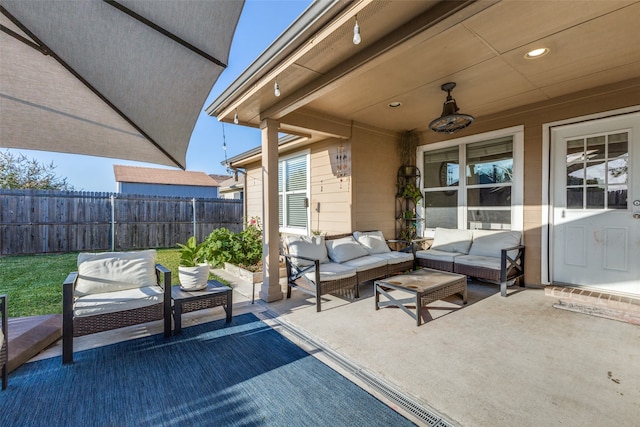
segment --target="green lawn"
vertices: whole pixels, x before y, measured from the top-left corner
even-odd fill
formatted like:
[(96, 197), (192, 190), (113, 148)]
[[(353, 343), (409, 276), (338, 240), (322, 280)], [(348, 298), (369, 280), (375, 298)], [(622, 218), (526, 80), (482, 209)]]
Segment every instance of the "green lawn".
[[(76, 271), (77, 252), (66, 254), (56, 254), (2, 257), (0, 261), (0, 294), (8, 294), (8, 317), (14, 317), (31, 316), (47, 314), (62, 314), (62, 285), (69, 272)], [(177, 272), (179, 261), (179, 249), (159, 249), (156, 261), (172, 271), (172, 284), (179, 283)]]

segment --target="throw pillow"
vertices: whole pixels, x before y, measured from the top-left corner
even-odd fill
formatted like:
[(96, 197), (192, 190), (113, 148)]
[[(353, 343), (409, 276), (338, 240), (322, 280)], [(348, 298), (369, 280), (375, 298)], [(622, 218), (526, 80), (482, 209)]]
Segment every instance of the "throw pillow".
[(327, 251), (331, 260), (337, 263), (341, 263), (353, 259), (368, 255), (367, 250), (354, 239), (353, 236), (343, 238), (330, 240), (326, 240)]
[(92, 253), (79, 253), (78, 258), (78, 276), (75, 289), (76, 296), (118, 291), (156, 285), (155, 264), (156, 250), (145, 250), (143, 251)]
[(369, 254), (373, 254), (386, 253), (391, 251), (388, 246), (382, 232), (378, 231), (360, 232), (356, 231), (354, 234), (354, 238), (367, 250)]
[[(318, 259), (321, 263), (325, 263), (329, 262), (326, 248), (323, 236), (287, 236), (285, 239), (285, 243), (289, 255), (297, 256), (301, 256), (313, 259)], [(291, 262), (299, 266), (306, 266), (313, 265), (315, 262), (297, 258), (292, 258)]]

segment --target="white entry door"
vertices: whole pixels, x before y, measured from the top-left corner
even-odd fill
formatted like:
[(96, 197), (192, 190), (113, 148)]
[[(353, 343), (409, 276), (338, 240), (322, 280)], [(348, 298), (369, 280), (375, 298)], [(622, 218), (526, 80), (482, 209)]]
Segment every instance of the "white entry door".
[(552, 282), (593, 287), (640, 295), (640, 112), (615, 117), (553, 128), (551, 137), (552, 203), (551, 270)]

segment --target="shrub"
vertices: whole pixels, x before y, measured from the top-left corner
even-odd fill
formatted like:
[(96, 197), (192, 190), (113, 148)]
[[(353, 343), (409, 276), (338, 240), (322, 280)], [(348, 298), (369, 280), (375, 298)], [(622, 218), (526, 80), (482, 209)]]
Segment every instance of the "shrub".
[(208, 262), (212, 265), (221, 267), (226, 262), (245, 268), (253, 266), (259, 263), (262, 259), (262, 230), (258, 218), (252, 218), (240, 233), (235, 233), (225, 228), (220, 228), (215, 230), (207, 237), (203, 243), (204, 249)]

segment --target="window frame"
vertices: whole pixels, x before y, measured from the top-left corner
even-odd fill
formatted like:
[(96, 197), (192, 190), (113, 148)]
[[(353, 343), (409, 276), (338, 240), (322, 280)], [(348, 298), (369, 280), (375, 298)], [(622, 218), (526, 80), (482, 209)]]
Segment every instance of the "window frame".
[[(309, 200), (310, 196), (310, 150), (303, 150), (287, 155), (279, 157), (278, 162), (278, 174), (282, 171), (284, 175), (281, 181), (278, 177), (279, 184), (278, 187), (278, 195), (279, 201), (282, 201), (282, 225), (280, 222), (280, 218), (278, 218), (279, 226), (279, 231), (283, 233), (309, 235), (310, 211), (308, 203), (306, 207), (306, 227), (297, 227), (286, 224), (287, 214), (287, 200), (286, 195), (291, 194), (304, 194), (306, 199)], [(306, 174), (305, 190), (296, 190), (286, 191), (286, 184), (287, 180), (286, 173), (286, 163), (295, 159), (304, 158)]]
[[(467, 145), (503, 137), (512, 137), (513, 171), (513, 180), (510, 185), (512, 193), (511, 212), (511, 226), (510, 230), (523, 231), (524, 224), (523, 211), (524, 183), (524, 125), (512, 127), (450, 140), (419, 146), (416, 152), (420, 170), (424, 168), (424, 154), (433, 150), (458, 147), (459, 153), (458, 161), (459, 175), (458, 185), (456, 186), (457, 196), (457, 229), (467, 229), (468, 208), (467, 197), (467, 189), (480, 187), (474, 184), (467, 184), (466, 170), (467, 166)], [(423, 221), (418, 221), (421, 226), (420, 233), (421, 237), (433, 237), (435, 229), (426, 227)], [(425, 208), (422, 201), (419, 206), (420, 218), (425, 219)], [(423, 181), (425, 174), (422, 170), (420, 186), (423, 194), (426, 190)], [(497, 184), (494, 186), (503, 186), (506, 184)], [(435, 187), (432, 191), (438, 191)]]

